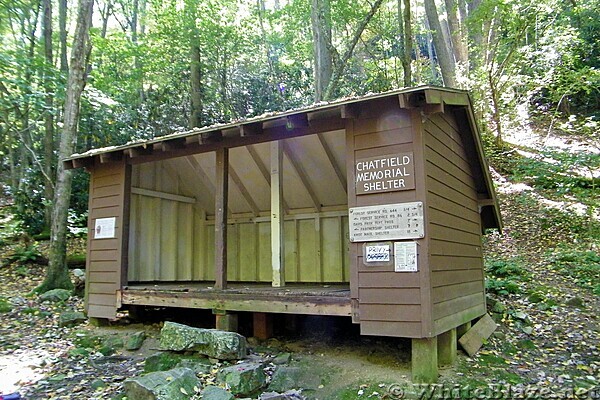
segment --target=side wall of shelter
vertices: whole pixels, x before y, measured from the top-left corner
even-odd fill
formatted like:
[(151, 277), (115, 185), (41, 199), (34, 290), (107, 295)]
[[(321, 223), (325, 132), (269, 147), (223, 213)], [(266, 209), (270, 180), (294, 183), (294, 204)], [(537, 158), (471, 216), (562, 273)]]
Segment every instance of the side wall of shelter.
[[(88, 240), (87, 252), (85, 308), (88, 316), (99, 318), (115, 318), (118, 306), (116, 291), (120, 290), (126, 268), (127, 240), (123, 240), (127, 235), (128, 228), (127, 223), (129, 189), (130, 185), (130, 167), (123, 162), (115, 162), (107, 164), (97, 164), (91, 168), (90, 188), (89, 193)], [(95, 223), (98, 218), (115, 218), (115, 238), (95, 239), (94, 234)]]
[(431, 114), (423, 125), (423, 132), (427, 195), (427, 208), (428, 222), (426, 232), (429, 241), (433, 330), (433, 334), (437, 335), (484, 314), (485, 310), (485, 303), (482, 250), (481, 245), (481, 221), (479, 213), (476, 186), (469, 159), (459, 127), (452, 112)]
[[(356, 207), (421, 201), (425, 201), (422, 146), (420, 131), (420, 116), (416, 112), (399, 108), (398, 101), (373, 101), (368, 107), (361, 107), (359, 118), (347, 119), (347, 160), (349, 207)], [(359, 320), (362, 334), (370, 335), (406, 337), (422, 337), (429, 328), (430, 313), (426, 239), (416, 240), (419, 245), (418, 263), (420, 267), (418, 272), (394, 272), (394, 266), (366, 266), (363, 261), (363, 243), (350, 243), (350, 254), (352, 266), (351, 275), (351, 298), (358, 302), (359, 315), (354, 317), (355, 322)], [(377, 156), (391, 155), (413, 151), (416, 189), (372, 194), (356, 195), (354, 160)]]
[[(214, 220), (214, 210), (209, 209), (211, 202), (210, 193), (193, 193), (185, 188), (192, 186), (200, 186), (199, 178), (177, 169), (167, 160), (133, 166), (128, 280), (132, 282), (171, 281), (210, 281), (215, 279)], [(347, 249), (348, 227), (347, 210), (320, 212), (291, 213), (285, 216), (285, 282), (341, 283), (349, 281), (349, 262)], [(272, 282), (271, 253), (271, 229), (269, 216), (266, 212), (264, 216), (231, 217), (228, 227), (228, 281), (261, 282)]]

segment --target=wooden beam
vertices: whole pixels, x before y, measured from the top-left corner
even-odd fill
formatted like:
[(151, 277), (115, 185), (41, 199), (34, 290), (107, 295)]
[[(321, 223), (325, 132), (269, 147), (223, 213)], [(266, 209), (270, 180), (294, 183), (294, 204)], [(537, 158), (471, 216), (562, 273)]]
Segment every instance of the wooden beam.
[(197, 135), (190, 136), (186, 136), (185, 138), (185, 142), (186, 146), (188, 146), (196, 144), (201, 144), (202, 142), (202, 138), (200, 134)]
[(283, 195), (283, 160), (282, 141), (275, 141), (271, 143), (271, 171), (270, 175), (271, 193), (271, 243), (272, 265), (272, 287), (278, 287), (285, 286), (284, 262), (284, 218), (282, 201)]
[(216, 182), (215, 205), (215, 289), (226, 289), (227, 285), (227, 219), (228, 197), (228, 173), (229, 167), (228, 152), (228, 148), (221, 148), (216, 151)]
[(132, 187), (131, 193), (134, 194), (163, 199), (175, 201), (185, 203), (194, 204), (196, 203), (196, 199), (192, 197), (188, 197), (170, 193), (151, 190), (141, 188), (137, 187)]
[(326, 296), (306, 296), (290, 294), (283, 297), (250, 292), (246, 294), (237, 294), (220, 291), (214, 291), (208, 293), (198, 292), (170, 292), (166, 290), (147, 290), (126, 289), (122, 290), (122, 303), (126, 305), (140, 305), (162, 307), (170, 306), (175, 307), (205, 309), (212, 309), (236, 311), (294, 314), (351, 316), (350, 297)]
[(328, 159), (334, 170), (339, 180), (342, 185), (344, 192), (347, 193), (347, 181), (341, 169), (338, 165), (331, 149), (325, 140), (323, 134), (319, 133), (317, 137), (326, 154)]
[(302, 114), (291, 115), (287, 117), (286, 116), (286, 121), (285, 125), (287, 130), (289, 131), (302, 128), (305, 128), (309, 126), (308, 119), (308, 117), (306, 113), (302, 113)]
[(360, 113), (359, 106), (355, 104), (347, 104), (340, 107), (340, 115), (342, 119), (358, 119), (359, 113)]
[(152, 154), (152, 149), (150, 148), (139, 146), (141, 147), (136, 147), (124, 150), (130, 156), (128, 157), (133, 158), (150, 155)]
[(103, 153), (99, 155), (100, 163), (103, 164), (116, 161), (120, 161), (122, 159), (123, 155), (122, 153), (118, 152), (111, 152), (109, 153)]
[(234, 183), (244, 198), (246, 202), (250, 207), (254, 216), (259, 216), (260, 212), (258, 207), (252, 198), (252, 197), (246, 188), (242, 180), (232, 167), (229, 168), (229, 173)]
[(81, 158), (77, 159), (74, 159), (70, 162), (64, 162), (65, 166), (67, 166), (72, 163), (72, 168), (67, 168), (65, 169), (82, 168), (86, 168), (92, 165), (93, 165), (93, 158)]
[(314, 191), (311, 186), (306, 173), (299, 162), (295, 158), (288, 144), (284, 140), (283, 145), (283, 152), (289, 160), (308, 193), (312, 201), (314, 207), (317, 212), (321, 210), (321, 205)]
[(206, 174), (199, 163), (194, 156), (188, 156), (185, 158), (188, 163), (193, 169), (196, 174), (200, 177), (200, 179), (208, 191), (211, 196), (215, 196), (216, 190), (210, 179)]
[(223, 134), (221, 130), (214, 130), (216, 131), (203, 132), (201, 135), (201, 144), (212, 143), (219, 142), (223, 140)]
[(178, 139), (174, 139), (163, 142), (162, 150), (165, 151), (175, 151), (186, 147), (186, 142), (185, 138), (176, 138)]
[(245, 137), (250, 136), (254, 136), (262, 134), (263, 132), (262, 122), (255, 122), (257, 123), (252, 123), (241, 125), (240, 126), (240, 136)]
[[(271, 181), (270, 174), (266, 166), (265, 166), (253, 145), (247, 145), (246, 148), (254, 162), (258, 167), (261, 174), (269, 186), (271, 185)], [(282, 196), (281, 202), (282, 200), (283, 209), (285, 214), (289, 214), (289, 209), (286, 202)]]

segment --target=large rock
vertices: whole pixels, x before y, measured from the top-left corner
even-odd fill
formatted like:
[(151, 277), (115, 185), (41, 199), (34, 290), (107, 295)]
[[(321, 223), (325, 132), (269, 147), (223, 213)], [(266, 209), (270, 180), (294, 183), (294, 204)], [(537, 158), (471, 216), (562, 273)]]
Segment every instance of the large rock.
[(263, 365), (258, 363), (243, 363), (224, 368), (218, 373), (217, 377), (218, 381), (226, 384), (234, 395), (249, 395), (254, 393), (266, 386), (266, 374), (263, 368)]
[(196, 351), (209, 357), (224, 360), (240, 359), (246, 356), (247, 352), (247, 346), (246, 339), (242, 336), (236, 333), (211, 329), (196, 328), (172, 322), (166, 322), (161, 330), (160, 343), (161, 348), (165, 350), (178, 351)]
[(211, 400), (233, 400), (234, 398), (233, 394), (219, 387), (212, 385), (210, 385), (205, 387), (201, 392), (202, 399)]
[(45, 302), (43, 301), (58, 302), (63, 302), (69, 299), (71, 295), (71, 291), (64, 289), (52, 289), (40, 295), (40, 301)]
[[(197, 359), (197, 357), (186, 355), (168, 352), (160, 352), (153, 354), (146, 358), (144, 366), (144, 372), (147, 373), (161, 371), (165, 371), (179, 367), (179, 364), (184, 360), (193, 359)], [(184, 367), (182, 364), (181, 367)], [(187, 365), (185, 367), (188, 368)]]
[(125, 341), (124, 346), (126, 350), (133, 351), (137, 350), (141, 348), (145, 339), (146, 339), (146, 335), (144, 331), (138, 331), (128, 336)]
[(70, 327), (86, 321), (87, 319), (85, 315), (81, 312), (66, 311), (60, 314), (59, 319), (59, 326), (64, 327)]
[(155, 372), (139, 377), (126, 380), (124, 383), (125, 392), (128, 399), (143, 400), (186, 400), (190, 398), (201, 385), (200, 381), (196, 376), (192, 370), (185, 368), (178, 368), (167, 371)]
[(296, 390), (290, 390), (283, 393), (271, 392), (266, 392), (261, 394), (258, 399), (261, 400), (304, 400), (305, 398), (300, 391)]
[(322, 382), (320, 377), (314, 371), (294, 366), (279, 366), (274, 372), (269, 385), (269, 391), (284, 392), (294, 389), (316, 390)]

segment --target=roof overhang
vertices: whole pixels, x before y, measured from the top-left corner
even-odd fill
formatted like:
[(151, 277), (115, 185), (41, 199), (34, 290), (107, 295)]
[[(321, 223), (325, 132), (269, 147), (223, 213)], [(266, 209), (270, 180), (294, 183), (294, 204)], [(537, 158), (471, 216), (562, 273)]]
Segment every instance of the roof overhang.
[(470, 98), (466, 91), (432, 86), (422, 86), (351, 98), (347, 98), (329, 102), (317, 103), (307, 107), (276, 113), (267, 113), (257, 117), (180, 132), (148, 140), (135, 141), (123, 145), (94, 149), (63, 159), (65, 169), (91, 167), (97, 162), (102, 164), (125, 160), (129, 163), (135, 164), (213, 151), (222, 147), (230, 148), (330, 131), (345, 129), (345, 119), (360, 117), (360, 109), (364, 104), (386, 98), (394, 99), (400, 108), (417, 109), (424, 115), (450, 111), (462, 114), (460, 120), (464, 122), (465, 139), (472, 152), (477, 155), (472, 164), (478, 178), (478, 188), (483, 228), (502, 228), (502, 223), (492, 179), (483, 150), (483, 146), (474, 114)]

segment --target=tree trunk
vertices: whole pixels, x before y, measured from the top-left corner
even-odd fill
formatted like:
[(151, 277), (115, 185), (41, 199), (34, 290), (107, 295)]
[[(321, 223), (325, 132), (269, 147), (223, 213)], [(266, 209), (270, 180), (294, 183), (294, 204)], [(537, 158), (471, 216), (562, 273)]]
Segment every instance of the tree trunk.
[(428, 22), (429, 22), (438, 61), (441, 71), (444, 85), (448, 87), (456, 87), (455, 68), (455, 63), (445, 43), (441, 26), (436, 6), (434, 0), (424, 0), (424, 4)]
[(412, 77), (411, 62), (412, 58), (411, 56), (413, 44), (413, 38), (411, 18), (411, 7), (410, 0), (404, 0), (403, 20), (404, 30), (403, 28), (404, 33), (403, 42), (404, 40), (403, 53), (403, 57), (402, 62), (404, 73), (404, 86), (408, 87), (412, 86)]
[(203, 110), (202, 93), (202, 82), (200, 50), (198, 46), (192, 44), (191, 47), (191, 98), (190, 127), (193, 128), (202, 126), (202, 114)]
[(189, 0), (185, 2), (186, 13), (189, 34), (190, 56), (190, 86), (191, 108), (189, 119), (189, 125), (190, 129), (202, 126), (203, 103), (202, 68), (200, 46), (200, 35), (196, 23), (196, 14)]
[(51, 235), (49, 264), (44, 282), (36, 289), (39, 293), (55, 288), (73, 289), (73, 285), (69, 277), (66, 259), (66, 243), (67, 221), (72, 179), (72, 170), (65, 170), (61, 161), (74, 152), (77, 140), (77, 134), (81, 100), (81, 96), (86, 82), (86, 69), (89, 41), (89, 32), (91, 24), (93, 9), (93, 0), (80, 0), (76, 27), (71, 57), (66, 93), (64, 116), (64, 123), (60, 140), (56, 185), (55, 191)]
[(325, 94), (331, 80), (333, 71), (333, 63), (331, 49), (331, 13), (329, 0), (312, 0), (311, 15), (311, 21), (313, 37), (314, 70), (315, 100), (317, 102), (324, 100)]
[(448, 27), (454, 55), (456, 61), (466, 66), (468, 61), (467, 47), (465, 42), (458, 15), (458, 5), (457, 0), (445, 0), (446, 10), (448, 17)]
[(329, 100), (335, 93), (338, 85), (343, 75), (344, 70), (349, 60), (352, 56), (355, 48), (364, 30), (381, 5), (384, 0), (376, 0), (371, 6), (370, 12), (366, 15), (357, 27), (345, 51), (340, 58), (333, 47), (330, 34), (328, 40), (329, 51), (333, 56), (333, 62), (334, 68), (329, 83), (325, 89), (322, 100)]
[(46, 64), (44, 80), (45, 92), (45, 111), (44, 124), (45, 128), (44, 137), (44, 175), (45, 179), (44, 186), (44, 193), (47, 203), (45, 210), (45, 226), (50, 227), (51, 222), (52, 206), (50, 200), (53, 199), (54, 185), (52, 178), (52, 172), (54, 145), (54, 115), (53, 117), (54, 104), (53, 100), (54, 94), (52, 78), (50, 71), (53, 66), (52, 31), (52, 0), (43, 0), (43, 26), (44, 52)]
[(63, 73), (67, 74), (69, 67), (68, 68), (67, 50), (67, 27), (66, 29), (67, 21), (67, 0), (59, 0), (59, 31), (60, 53), (60, 69)]

